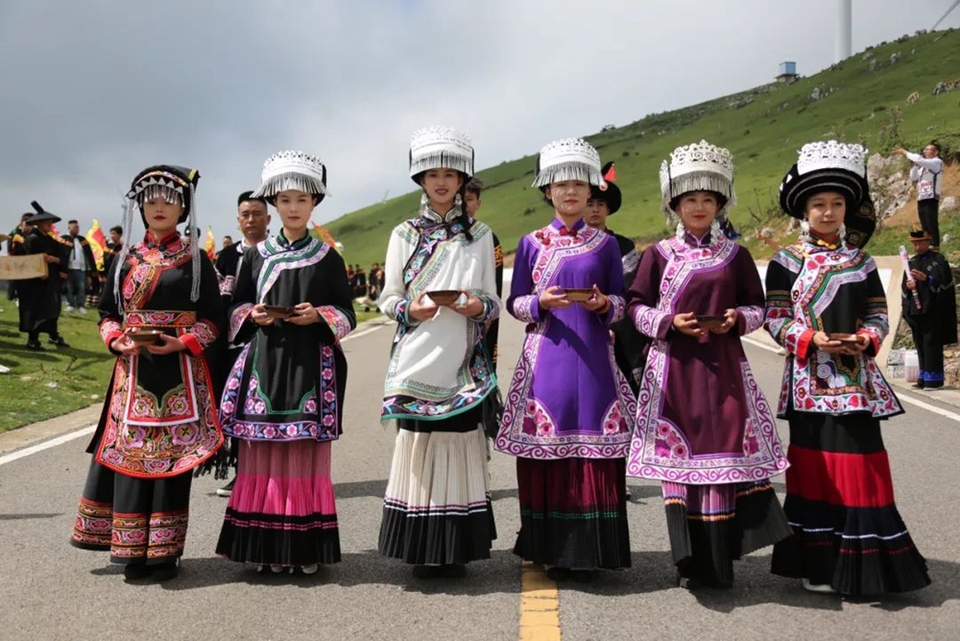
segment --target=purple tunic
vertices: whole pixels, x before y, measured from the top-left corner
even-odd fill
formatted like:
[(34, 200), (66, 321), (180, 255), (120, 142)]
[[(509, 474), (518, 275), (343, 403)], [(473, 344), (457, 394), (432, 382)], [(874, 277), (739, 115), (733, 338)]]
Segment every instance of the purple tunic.
[[(639, 410), (627, 471), (629, 476), (698, 485), (764, 480), (783, 471), (788, 465), (778, 437), (774, 417), (750, 370), (739, 337), (761, 328), (764, 310), (764, 294), (756, 267), (748, 251), (721, 235), (715, 242), (705, 236), (703, 245), (688, 233), (682, 243), (674, 236), (645, 249), (634, 283), (628, 292), (629, 313), (639, 331), (653, 339), (638, 398)], [(726, 334), (709, 333), (697, 339), (671, 329), (675, 314), (690, 312), (700, 315), (721, 315), (730, 308), (737, 310), (738, 324)]]
[[(598, 459), (623, 458), (627, 453), (636, 405), (632, 392), (615, 363), (608, 325), (624, 317), (623, 276), (619, 246), (612, 235), (586, 227), (581, 220), (568, 230), (558, 217), (548, 226), (522, 238), (517, 251), (507, 307), (512, 316), (529, 324), (517, 367), (508, 392), (503, 419), (495, 446), (497, 450), (519, 457), (546, 460), (580, 457)], [(609, 296), (610, 308), (605, 314), (589, 312), (576, 302), (566, 309), (540, 309), (539, 295), (551, 287), (588, 288), (594, 285)]]

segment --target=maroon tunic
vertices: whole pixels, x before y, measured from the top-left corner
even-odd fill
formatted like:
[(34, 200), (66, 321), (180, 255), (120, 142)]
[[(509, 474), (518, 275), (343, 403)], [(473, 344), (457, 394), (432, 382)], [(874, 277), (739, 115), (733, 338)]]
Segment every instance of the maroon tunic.
[[(713, 241), (708, 234), (701, 242), (688, 233), (682, 241), (674, 237), (646, 248), (628, 297), (628, 312), (639, 331), (653, 339), (638, 398), (638, 419), (628, 466), (629, 476), (697, 485), (759, 481), (782, 472), (788, 466), (777, 434), (774, 417), (749, 368), (740, 337), (762, 327), (764, 308), (764, 294), (756, 267), (748, 251), (721, 235)], [(707, 333), (698, 339), (671, 329), (676, 314), (690, 312), (700, 315), (722, 315), (728, 308), (737, 310), (738, 324), (726, 334)]]

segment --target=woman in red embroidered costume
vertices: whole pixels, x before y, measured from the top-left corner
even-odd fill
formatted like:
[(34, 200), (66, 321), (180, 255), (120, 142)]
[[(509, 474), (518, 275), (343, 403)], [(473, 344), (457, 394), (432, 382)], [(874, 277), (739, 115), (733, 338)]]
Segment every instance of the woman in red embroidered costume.
[(261, 186), (252, 198), (263, 197), (276, 208), (283, 225), (279, 234), (245, 250), (238, 276), (230, 322), (229, 340), (247, 342), (227, 378), (220, 409), (225, 432), (239, 441), (237, 478), (231, 494), (216, 551), (230, 560), (256, 564), (259, 570), (317, 572), (320, 564), (334, 564), (341, 558), (334, 491), (330, 475), (331, 445), (341, 434), (347, 364), (339, 342), (357, 325), (343, 258), (331, 246), (307, 232), (310, 215), (327, 194), (326, 168), (317, 157), (288, 150), (268, 158), (263, 169)]
[(915, 546), (895, 506), (889, 462), (880, 431), (880, 421), (904, 412), (874, 359), (889, 329), (884, 290), (873, 259), (862, 250), (875, 227), (875, 213), (870, 199), (862, 146), (833, 141), (807, 144), (780, 186), (780, 206), (791, 216), (805, 220), (800, 241), (779, 251), (767, 267), (765, 324), (772, 337), (788, 351), (777, 416), (789, 420), (790, 439), (784, 508), (794, 534), (774, 547), (772, 570), (774, 574), (801, 579), (806, 590), (862, 595), (915, 590), (930, 584), (925, 561)]
[[(189, 228), (195, 229), (194, 194), (199, 172), (161, 164), (141, 171), (132, 182), (124, 223), (124, 237), (129, 237), (134, 207), (138, 207), (147, 230), (144, 240), (133, 246), (126, 245), (113, 263), (100, 303), (100, 332), (107, 347), (117, 358), (98, 427), (87, 451), (93, 455), (70, 543), (79, 548), (110, 551), (112, 562), (124, 564), (126, 579), (151, 578), (162, 581), (176, 576), (186, 537), (192, 471), (214, 455), (223, 443), (204, 351), (216, 339), (220, 302), (216, 274), (210, 261), (193, 240), (183, 241), (176, 227), (189, 219)], [(146, 330), (158, 330), (158, 336), (144, 343)]]

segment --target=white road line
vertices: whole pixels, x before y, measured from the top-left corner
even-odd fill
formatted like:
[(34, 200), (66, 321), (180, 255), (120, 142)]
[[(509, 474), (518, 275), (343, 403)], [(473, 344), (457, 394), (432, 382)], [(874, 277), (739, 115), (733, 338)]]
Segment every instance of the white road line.
[(0, 466), (13, 462), (20, 459), (60, 445), (93, 433), (96, 427), (95, 424), (91, 426), (62, 435), (41, 443), (18, 450), (6, 455), (0, 456)]
[(348, 335), (342, 339), (341, 343), (357, 338), (364, 336), (378, 330), (387, 324), (379, 324), (374, 326), (373, 326), (356, 333), (352, 333)]
[[(911, 405), (931, 412), (959, 423), (960, 421), (960, 414), (955, 413), (937, 406), (918, 399), (905, 393), (903, 390), (897, 389), (895, 391), (899, 399)], [(748, 337), (742, 337), (743, 341), (760, 348), (776, 354), (779, 348), (771, 346), (756, 339), (752, 339)]]

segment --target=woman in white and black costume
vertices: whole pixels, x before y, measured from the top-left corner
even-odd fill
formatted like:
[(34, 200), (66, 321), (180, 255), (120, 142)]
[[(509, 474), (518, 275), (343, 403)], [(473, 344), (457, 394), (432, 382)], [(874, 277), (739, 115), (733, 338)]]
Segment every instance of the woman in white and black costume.
[(487, 466), (488, 448), (483, 427), (483, 403), (498, 385), (483, 343), (484, 324), (500, 315), (500, 300), (496, 293), (493, 234), (484, 223), (471, 219), (463, 206), (465, 187), (474, 172), (474, 152), (470, 139), (454, 129), (437, 127), (414, 132), (410, 152), (410, 177), (424, 190), (418, 215), (394, 228), (390, 238), (385, 267), (386, 280), (378, 305), (383, 312), (398, 323), (386, 379), (381, 421), (395, 420), (399, 429), (385, 498), (379, 543), (380, 554), (415, 565), (414, 576), (462, 576), (469, 561), (489, 558), (495, 528), (489, 495)]

